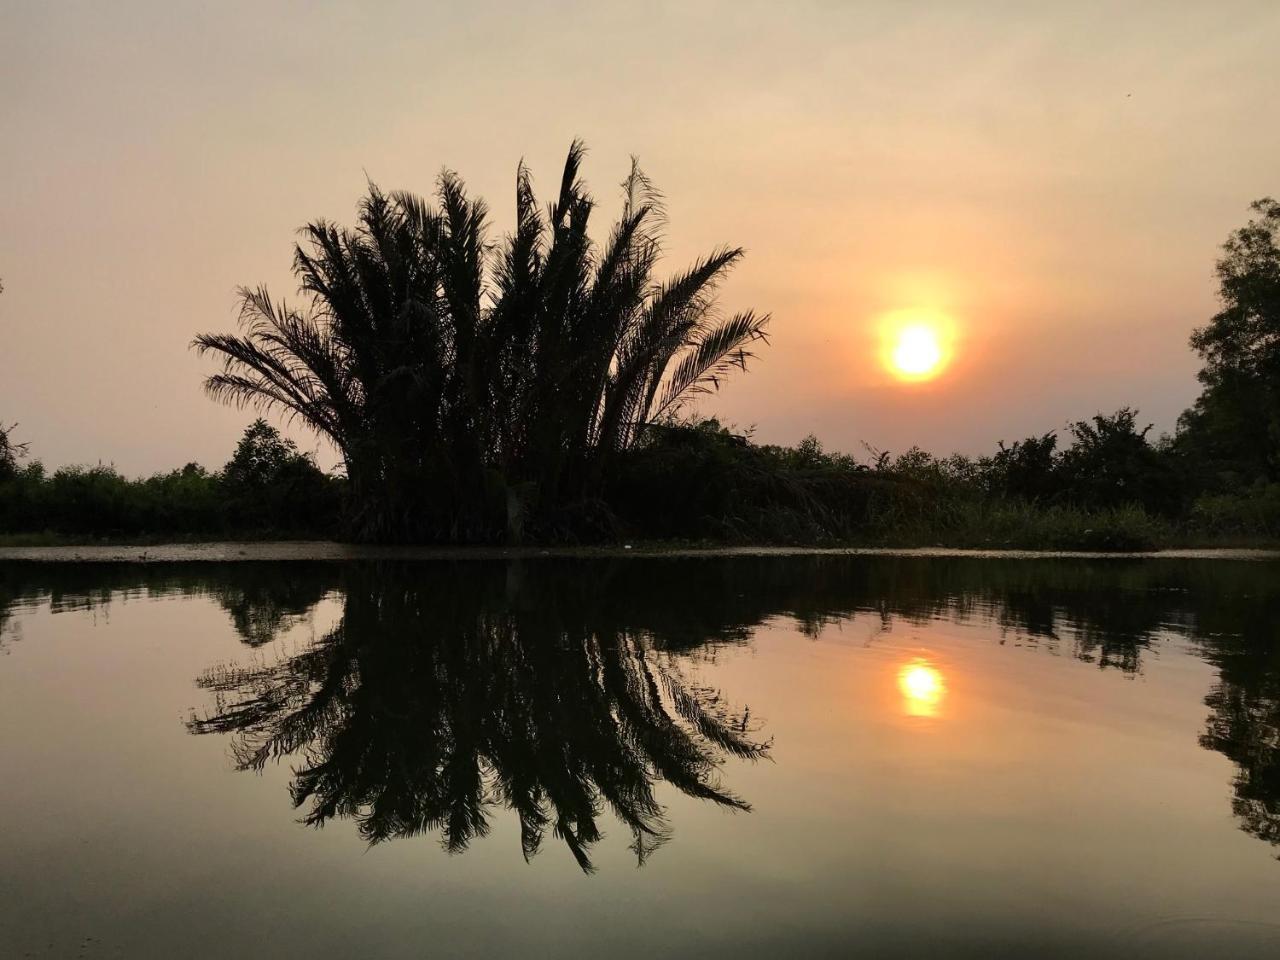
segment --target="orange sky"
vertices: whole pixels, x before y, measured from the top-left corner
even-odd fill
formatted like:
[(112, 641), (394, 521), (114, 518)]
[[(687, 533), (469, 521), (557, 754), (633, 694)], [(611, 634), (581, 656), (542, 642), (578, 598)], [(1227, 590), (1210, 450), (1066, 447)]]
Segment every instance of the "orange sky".
[[(186, 349), (195, 332), (233, 328), (236, 285), (267, 282), (277, 294), (293, 294), (288, 261), (295, 228), (318, 215), (349, 222), (367, 175), (385, 187), (428, 192), (441, 165), (456, 168), (494, 206), (498, 230), (509, 227), (514, 164), (524, 155), (548, 192), (572, 136), (591, 146), (586, 174), (609, 217), (631, 152), (669, 197), (671, 270), (722, 241), (747, 246), (749, 256), (724, 289), (724, 306), (773, 312), (773, 342), (750, 372), (703, 406), (768, 441), (793, 442), (813, 431), (831, 448), (984, 452), (1007, 440), (1129, 403), (1164, 430), (1197, 392), (1187, 334), (1213, 312), (1215, 250), (1257, 197), (1279, 193), (1280, 5), (1273, 3), (738, 3), (450, 5), (380, 3), (376, 15), (333, 4), (30, 3), (7, 7), (0, 39), (0, 414), (46, 463), (112, 461), (131, 474), (197, 461), (220, 466), (250, 415), (207, 401), (199, 384), (210, 365)], [(943, 308), (959, 325), (955, 357), (943, 377), (903, 386), (881, 371), (875, 319), (888, 309)]]

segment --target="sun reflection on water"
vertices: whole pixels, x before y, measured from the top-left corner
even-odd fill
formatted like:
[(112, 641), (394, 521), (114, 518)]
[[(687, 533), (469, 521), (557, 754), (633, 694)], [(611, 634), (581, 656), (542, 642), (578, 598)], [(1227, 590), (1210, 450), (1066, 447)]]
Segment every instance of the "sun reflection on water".
[(898, 673), (898, 686), (903, 698), (903, 709), (909, 716), (932, 717), (937, 716), (945, 691), (945, 683), (941, 672), (922, 659), (914, 659), (901, 667)]

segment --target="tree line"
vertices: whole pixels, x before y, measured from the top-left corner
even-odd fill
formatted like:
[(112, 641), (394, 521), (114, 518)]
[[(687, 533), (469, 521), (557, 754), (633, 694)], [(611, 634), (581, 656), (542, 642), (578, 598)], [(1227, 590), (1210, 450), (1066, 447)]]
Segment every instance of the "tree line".
[(341, 527), (344, 481), (321, 471), (311, 456), (303, 453), (263, 419), (258, 419), (247, 428), (229, 461), (213, 472), (196, 463), (141, 479), (125, 478), (112, 465), (71, 466), (48, 472), (40, 461), (20, 462), (25, 451), (8, 438), (13, 429), (0, 429), (0, 532), (12, 534), (55, 534), (73, 537), (164, 537), (251, 536), (314, 537), (333, 536)]
[(656, 277), (666, 222), (661, 194), (634, 161), (622, 185), (623, 212), (601, 245), (587, 231), (596, 204), (579, 178), (584, 149), (576, 142), (569, 151), (554, 202), (540, 208), (526, 166), (516, 169), (516, 229), (496, 241), (489, 236), (487, 208), (448, 170), (439, 179), (434, 202), (369, 186), (353, 229), (316, 220), (293, 250), (302, 306), (275, 300), (264, 287), (241, 290), (241, 331), (200, 335), (194, 347), (222, 361), (205, 386), (214, 398), (295, 419), (332, 442), (343, 460), (338, 476), (326, 477), (260, 419), (241, 442), (276, 450), (250, 497), (231, 462), (217, 475), (196, 466), (140, 481), (125, 480), (109, 468), (67, 468), (47, 476), (6, 429), (0, 429), (0, 530), (114, 535), (272, 531), (387, 542), (601, 541), (622, 537), (728, 541), (945, 543), (964, 546), (1135, 547), (1190, 540), (1280, 538), (1280, 202), (1259, 200), (1247, 225), (1229, 235), (1217, 267), (1221, 308), (1190, 340), (1202, 360), (1201, 394), (1170, 435), (1156, 437), (1130, 407), (1007, 444), (985, 457), (937, 457), (915, 447), (897, 456), (874, 450), (864, 458), (827, 453), (813, 436), (794, 447), (763, 445), (694, 414), (690, 403), (745, 366), (767, 334), (769, 316), (749, 311), (726, 316), (717, 309), (716, 289), (743, 251), (721, 247), (667, 280)]

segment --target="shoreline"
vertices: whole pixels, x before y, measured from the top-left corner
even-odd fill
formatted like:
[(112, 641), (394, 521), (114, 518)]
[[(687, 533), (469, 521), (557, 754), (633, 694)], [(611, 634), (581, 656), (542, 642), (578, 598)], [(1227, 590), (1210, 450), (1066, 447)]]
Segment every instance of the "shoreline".
[(1090, 551), (925, 547), (909, 548), (877, 547), (727, 546), (627, 545), (572, 547), (451, 547), (361, 545), (309, 540), (305, 541), (226, 541), (137, 545), (104, 545), (0, 546), (0, 562), (73, 563), (298, 562), (337, 562), (378, 560), (467, 561), (563, 559), (624, 559), (837, 556), (1001, 559), (1207, 559), (1261, 561), (1280, 561), (1280, 549), (1226, 548), (1195, 548), (1146, 551)]

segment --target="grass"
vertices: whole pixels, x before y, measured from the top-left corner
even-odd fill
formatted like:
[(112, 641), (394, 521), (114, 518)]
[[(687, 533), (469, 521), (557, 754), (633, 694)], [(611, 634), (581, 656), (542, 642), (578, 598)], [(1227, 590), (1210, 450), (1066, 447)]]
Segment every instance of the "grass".
[(883, 544), (991, 549), (1017, 549), (1115, 551), (1152, 550), (1179, 544), (1177, 531), (1169, 522), (1149, 515), (1139, 507), (1122, 507), (1090, 511), (1068, 506), (1040, 506), (1018, 501), (979, 501), (965, 504), (948, 515), (923, 517), (915, 522), (894, 521), (883, 524), (876, 539)]
[[(730, 536), (687, 538), (624, 537), (591, 545), (606, 549), (624, 546), (646, 551), (758, 546), (915, 548), (932, 547), (953, 549), (1118, 552), (1140, 552), (1167, 549), (1221, 548), (1280, 548), (1280, 536), (1243, 530), (1214, 532), (1155, 518), (1135, 506), (1095, 511), (1060, 506), (1042, 507), (1016, 502), (972, 504), (943, 523), (925, 517), (889, 524), (881, 521), (853, 537), (796, 537), (789, 527), (785, 536)], [(221, 542), (269, 542), (273, 541), (326, 542), (328, 537), (286, 536), (268, 531), (235, 533), (123, 534), (116, 536), (80, 536), (53, 532), (0, 534), (0, 548), (96, 546), (148, 546)]]

